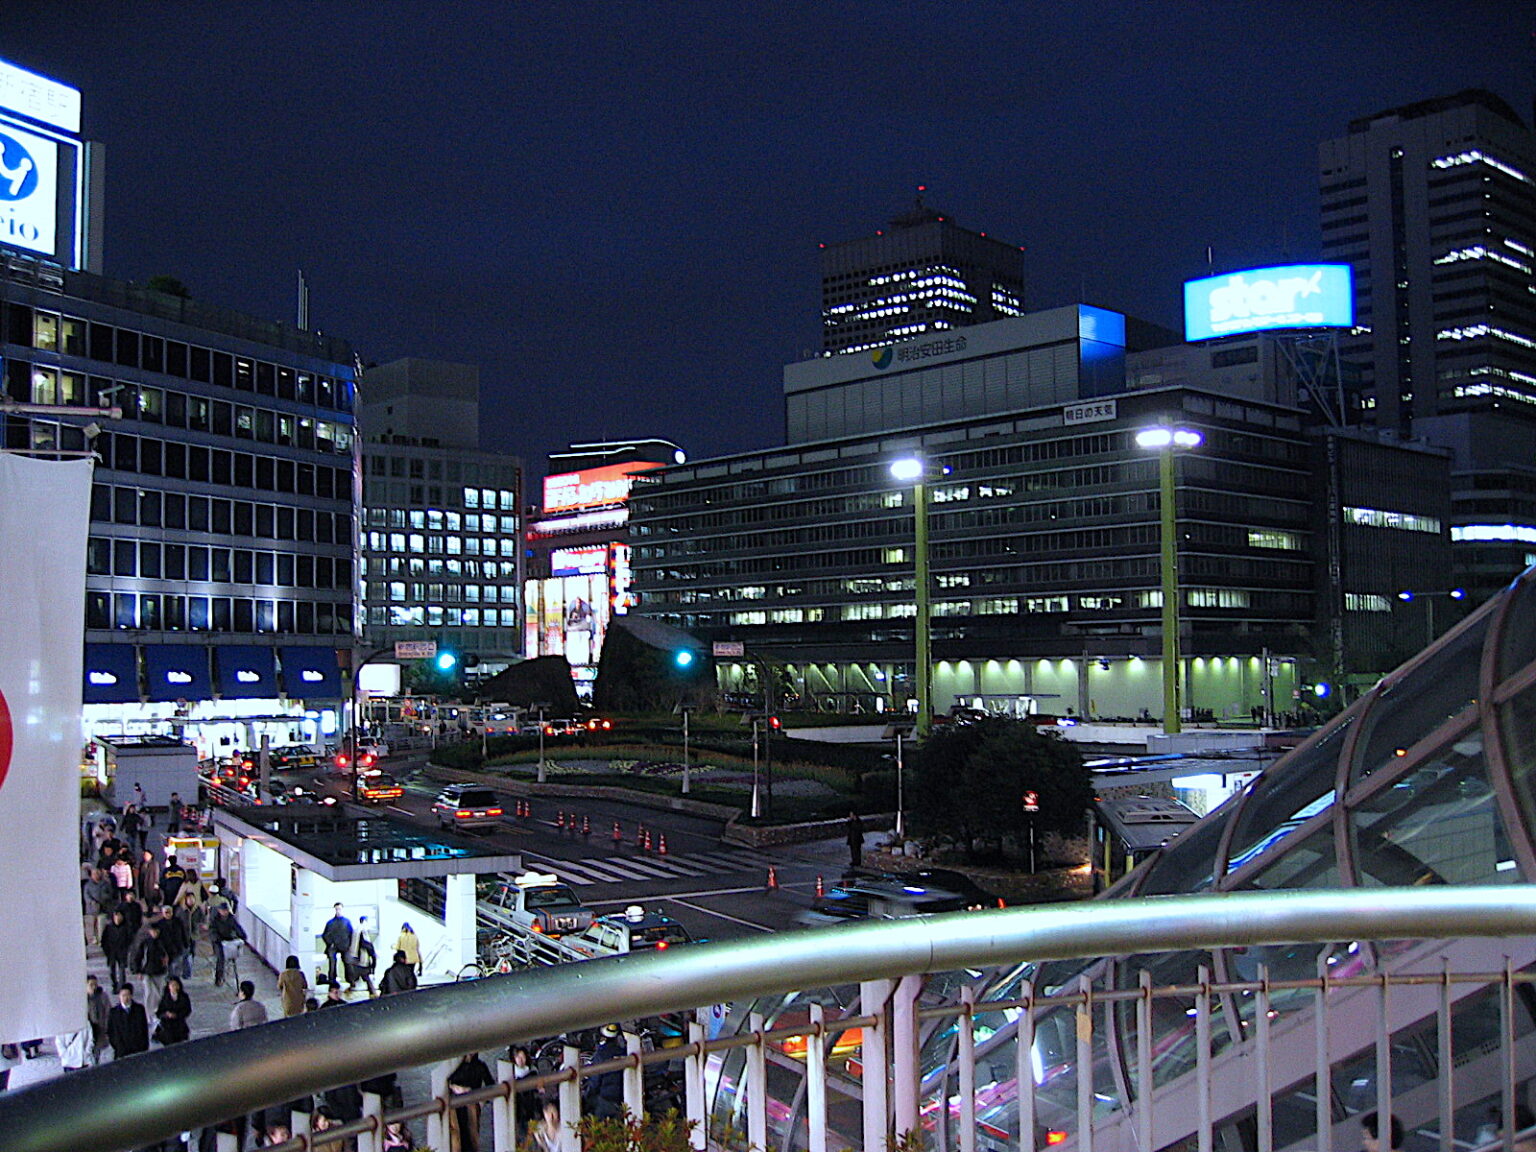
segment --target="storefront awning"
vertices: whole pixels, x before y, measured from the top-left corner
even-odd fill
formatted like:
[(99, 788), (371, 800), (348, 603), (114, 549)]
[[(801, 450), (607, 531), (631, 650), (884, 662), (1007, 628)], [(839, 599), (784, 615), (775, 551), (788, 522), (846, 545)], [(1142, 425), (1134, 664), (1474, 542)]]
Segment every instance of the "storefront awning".
[(131, 644), (86, 643), (84, 647), (83, 682), (83, 704), (112, 704), (140, 701), (136, 648)]
[(206, 700), (212, 697), (212, 685), (209, 672), (207, 647), (200, 645), (146, 645), (143, 652), (148, 700), (155, 702)]
[(252, 645), (221, 645), (214, 650), (220, 696), (224, 699), (257, 698), (273, 698), (278, 695), (274, 649), (267, 647)]
[(282, 669), (282, 683), (285, 694), (291, 699), (338, 699), (343, 695), (336, 650), (331, 648), (311, 647), (282, 647), (279, 652)]

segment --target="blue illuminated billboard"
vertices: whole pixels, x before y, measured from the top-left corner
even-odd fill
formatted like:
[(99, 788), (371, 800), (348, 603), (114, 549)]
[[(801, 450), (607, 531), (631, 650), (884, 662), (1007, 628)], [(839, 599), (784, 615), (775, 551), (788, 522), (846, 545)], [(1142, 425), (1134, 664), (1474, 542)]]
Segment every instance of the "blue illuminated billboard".
[(1346, 264), (1305, 264), (1252, 269), (1189, 281), (1184, 284), (1186, 340), (1195, 341), (1276, 328), (1353, 327), (1354, 315), (1351, 267)]

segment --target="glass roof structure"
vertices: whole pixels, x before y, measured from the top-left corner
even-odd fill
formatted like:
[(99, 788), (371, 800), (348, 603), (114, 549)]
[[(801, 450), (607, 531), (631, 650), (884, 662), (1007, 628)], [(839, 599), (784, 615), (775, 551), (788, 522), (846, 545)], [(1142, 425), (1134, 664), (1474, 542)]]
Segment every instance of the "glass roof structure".
[[(1536, 876), (1536, 576), (1534, 567), (1294, 750), (1116, 884), (1103, 898), (1244, 890), (1532, 883)], [(1229, 949), (1064, 962), (928, 977), (922, 996), (925, 1002), (953, 1002), (968, 984), (982, 1001), (1018, 998), (1027, 981), (1036, 995), (1072, 989), (1085, 980), (1105, 990), (1136, 988), (1145, 970), (1157, 986), (1194, 985), (1203, 966), (1218, 984), (1254, 980), (1263, 965), (1275, 981), (1388, 970), (1412, 954), (1416, 943), (1352, 941), (1344, 924), (1338, 945)], [(1074, 1117), (1080, 1075), (1092, 1075), (1096, 1107), (1106, 1115), (1128, 1103), (1137, 1079), (1133, 1000), (1114, 1007), (1108, 1027), (1094, 1029), (1092, 1062), (1079, 1067), (1074, 1009), (1048, 1010), (1033, 1021), (1037, 1117)], [(992, 1083), (977, 1079), (978, 1148), (1019, 1147), (1014, 1012), (979, 1011), (973, 1024), (978, 1066), (995, 1069)], [(929, 1147), (956, 1148), (955, 1021), (945, 1019), (919, 1038)], [(1194, 1071), (1196, 1038), (1191, 1011), (1165, 998), (1153, 1018), (1154, 1087), (1171, 1086)], [(769, 1146), (792, 1150), (804, 1142), (803, 1080), (789, 1063), (770, 1068), (769, 1087), (782, 1106), (770, 1112)], [(1211, 1050), (1219, 1056), (1253, 1027), (1254, 1000), (1229, 994), (1210, 1022)], [(734, 1051), (720, 1059), (713, 1085), (715, 1115), (739, 1124), (742, 1057)], [(1375, 1105), (1370, 1073), (1344, 1069), (1334, 1112), (1339, 1119)], [(807, 996), (740, 1007), (763, 1013), (769, 1029), (807, 1016)], [(857, 988), (816, 992), (829, 1020), (857, 1012)], [(1309, 1012), (1313, 992), (1274, 993), (1270, 1018)], [(1536, 1005), (1516, 1004), (1515, 1032), (1536, 1033)], [(1282, 1099), (1276, 1097), (1276, 1148), (1281, 1147)], [(832, 1082), (828, 1101), (835, 1119), (839, 1097)], [(1475, 1031), (1478, 1019), (1471, 1008), (1465, 1028)]]

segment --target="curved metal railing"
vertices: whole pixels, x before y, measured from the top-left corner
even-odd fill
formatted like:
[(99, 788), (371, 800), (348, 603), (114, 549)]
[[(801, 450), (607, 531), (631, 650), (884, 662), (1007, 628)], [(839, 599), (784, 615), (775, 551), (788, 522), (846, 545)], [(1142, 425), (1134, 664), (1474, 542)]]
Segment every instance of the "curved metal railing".
[(359, 1003), (148, 1053), (0, 1096), (0, 1143), (7, 1152), (107, 1152), (149, 1144), (219, 1120), (406, 1067), (626, 1019), (779, 993), (1038, 960), (1063, 960), (1176, 950), (1357, 940), (1448, 939), (1536, 934), (1536, 886), (1502, 886), (1251, 893), (1150, 898), (858, 923), (820, 931), (776, 934), (539, 969)]

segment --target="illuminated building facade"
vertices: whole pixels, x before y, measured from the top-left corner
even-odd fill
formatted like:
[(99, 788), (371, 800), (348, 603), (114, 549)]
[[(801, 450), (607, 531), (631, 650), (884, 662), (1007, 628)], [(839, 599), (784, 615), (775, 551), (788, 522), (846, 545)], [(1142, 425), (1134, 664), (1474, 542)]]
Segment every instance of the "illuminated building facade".
[(897, 217), (873, 236), (822, 246), (823, 348), (826, 353), (854, 353), (886, 346), (921, 335), (959, 328), (1024, 313), (1023, 249), (958, 226), (942, 212), (925, 206), (920, 196), (913, 210)]
[(680, 447), (662, 439), (574, 444), (549, 458), (549, 472), (544, 481), (542, 506), (529, 522), (525, 598), (524, 651), (527, 656), (563, 656), (570, 665), (579, 695), (590, 697), (604, 638), (612, 618), (627, 614), (633, 604), (628, 502), (637, 475), (686, 459)]
[(383, 647), (402, 640), (434, 640), (447, 649), (479, 657), (478, 675), (494, 674), (521, 653), (521, 520), (522, 464), (516, 457), (479, 449), (479, 377), (475, 366), (408, 358), (366, 370), (358, 419), (363, 430), (362, 605), (366, 642)]

